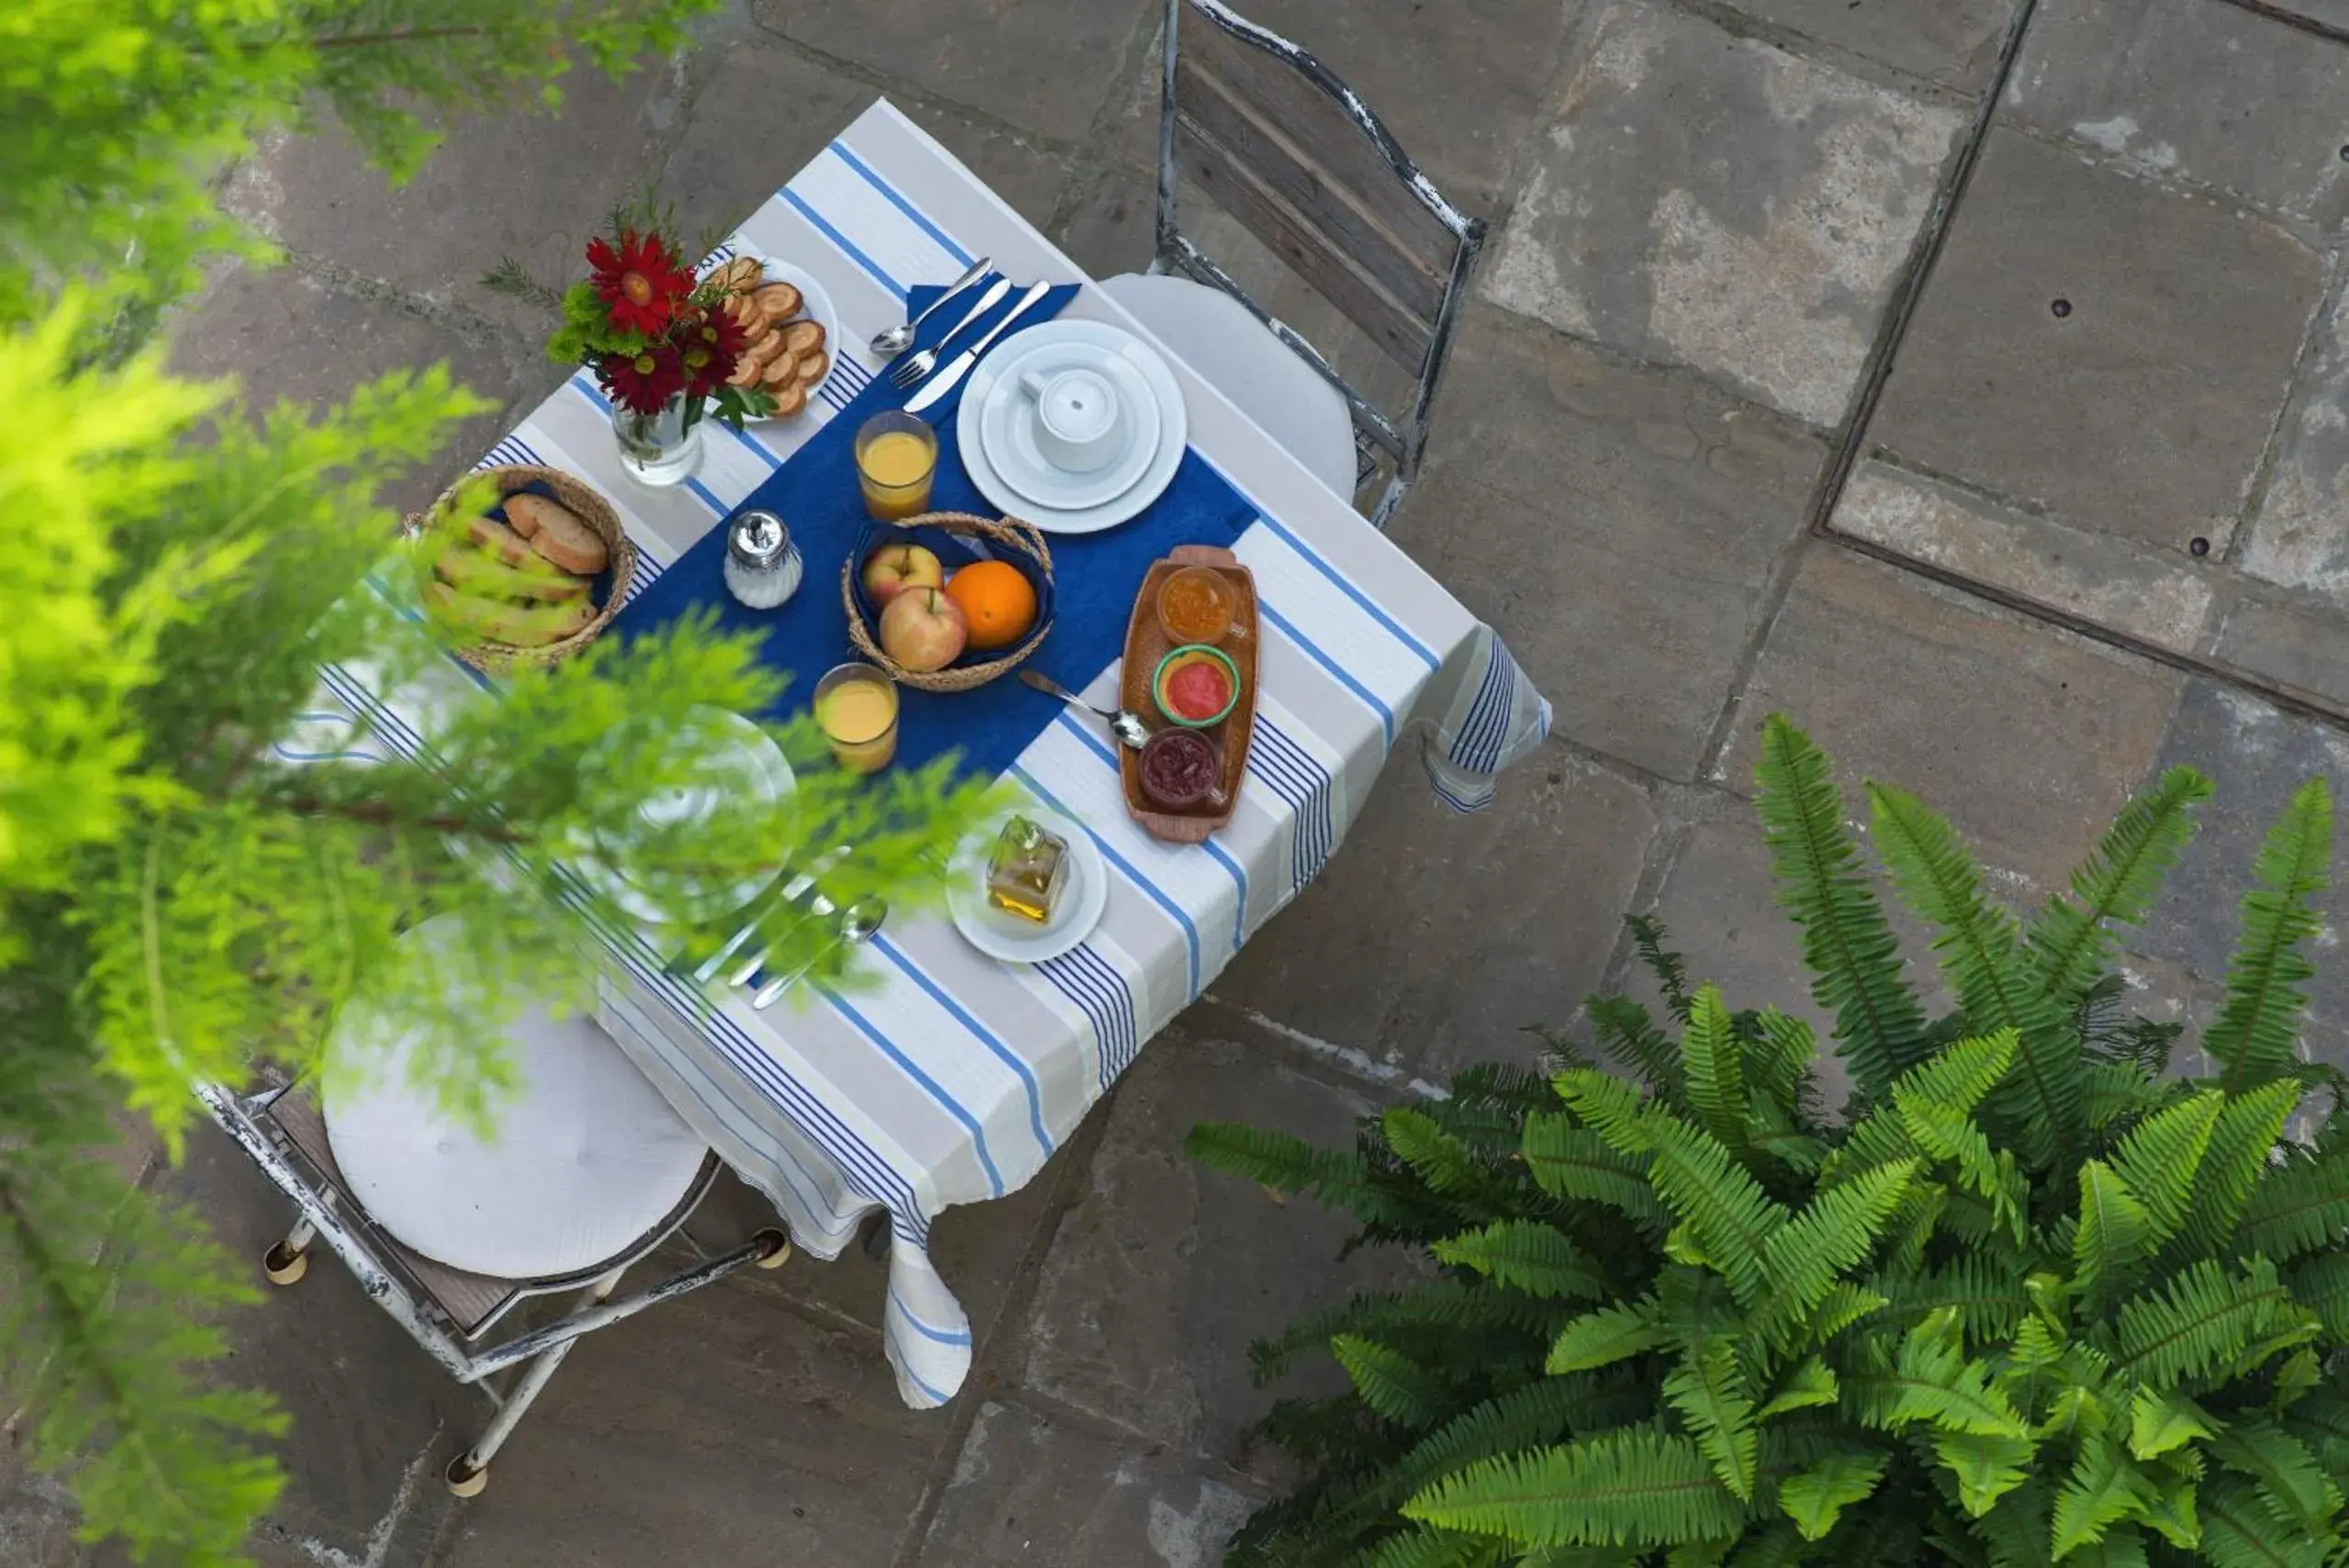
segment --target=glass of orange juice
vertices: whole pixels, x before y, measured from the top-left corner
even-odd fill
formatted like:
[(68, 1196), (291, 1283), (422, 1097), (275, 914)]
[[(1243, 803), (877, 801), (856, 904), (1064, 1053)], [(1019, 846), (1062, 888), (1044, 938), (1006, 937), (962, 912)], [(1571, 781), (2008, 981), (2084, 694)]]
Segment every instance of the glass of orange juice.
[(879, 521), (898, 521), (929, 510), (937, 454), (937, 439), (934, 430), (922, 419), (894, 409), (875, 414), (857, 431), (854, 452), (868, 515)]
[(871, 665), (852, 662), (835, 666), (820, 679), (813, 691), (813, 711), (841, 766), (856, 773), (875, 773), (887, 767), (894, 757), (899, 731), (899, 695), (888, 673)]

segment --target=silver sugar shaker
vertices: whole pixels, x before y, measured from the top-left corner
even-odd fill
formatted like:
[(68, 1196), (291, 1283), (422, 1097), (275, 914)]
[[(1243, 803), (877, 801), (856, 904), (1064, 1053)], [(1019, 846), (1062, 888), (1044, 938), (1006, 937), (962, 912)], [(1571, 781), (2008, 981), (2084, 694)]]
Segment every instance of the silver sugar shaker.
[(779, 607), (796, 592), (803, 575), (803, 561), (782, 518), (771, 512), (753, 509), (736, 515), (730, 525), (723, 575), (727, 588), (740, 602), (753, 609), (768, 610)]

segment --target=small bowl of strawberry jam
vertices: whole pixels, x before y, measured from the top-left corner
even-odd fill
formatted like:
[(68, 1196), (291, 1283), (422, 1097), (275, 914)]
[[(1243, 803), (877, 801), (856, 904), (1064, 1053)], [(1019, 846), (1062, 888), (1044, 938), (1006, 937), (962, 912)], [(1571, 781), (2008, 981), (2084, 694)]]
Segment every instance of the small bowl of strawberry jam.
[(1239, 674), (1232, 659), (1216, 648), (1197, 644), (1175, 647), (1163, 657), (1153, 675), (1152, 690), (1158, 710), (1170, 722), (1189, 728), (1205, 728), (1222, 722), (1236, 707), (1239, 693)]
[(1153, 734), (1139, 754), (1138, 769), (1142, 790), (1150, 801), (1165, 810), (1182, 810), (1207, 802), (1217, 791), (1220, 760), (1214, 745), (1188, 729), (1163, 729)]

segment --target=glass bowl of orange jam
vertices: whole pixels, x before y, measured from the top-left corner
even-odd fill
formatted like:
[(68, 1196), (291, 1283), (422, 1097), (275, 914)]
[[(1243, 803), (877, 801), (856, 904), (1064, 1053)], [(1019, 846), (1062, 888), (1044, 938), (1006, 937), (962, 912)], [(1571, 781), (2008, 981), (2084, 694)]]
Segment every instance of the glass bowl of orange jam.
[(1221, 572), (1203, 566), (1186, 566), (1169, 575), (1160, 587), (1157, 606), (1159, 623), (1169, 641), (1176, 644), (1214, 644), (1221, 642), (1231, 630), (1236, 611), (1236, 592)]

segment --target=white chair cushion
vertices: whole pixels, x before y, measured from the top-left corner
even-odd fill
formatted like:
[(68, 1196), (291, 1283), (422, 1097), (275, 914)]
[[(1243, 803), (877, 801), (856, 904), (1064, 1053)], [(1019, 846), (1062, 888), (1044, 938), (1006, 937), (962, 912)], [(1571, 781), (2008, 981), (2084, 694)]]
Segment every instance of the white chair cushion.
[(1140, 321), (1163, 346), (1225, 396), (1326, 486), (1351, 504), (1357, 476), (1353, 426), (1345, 398), (1242, 305), (1223, 291), (1178, 276), (1124, 274), (1101, 280), (1102, 290)]
[[(518, 1086), (495, 1111), (496, 1137), (484, 1143), (407, 1084), (411, 1036), (395, 1023), (345, 1014), (328, 1049), (364, 1051), (371, 1081), (335, 1097), (324, 1107), (330, 1145), (348, 1187), (376, 1224), (413, 1250), (453, 1268), (514, 1281), (576, 1273), (626, 1255), (684, 1198), (705, 1158), (706, 1148), (597, 1025), (576, 1014), (558, 1022), (532, 1005), (509, 1032)], [(407, 933), (403, 942), (433, 941), (437, 919)]]

